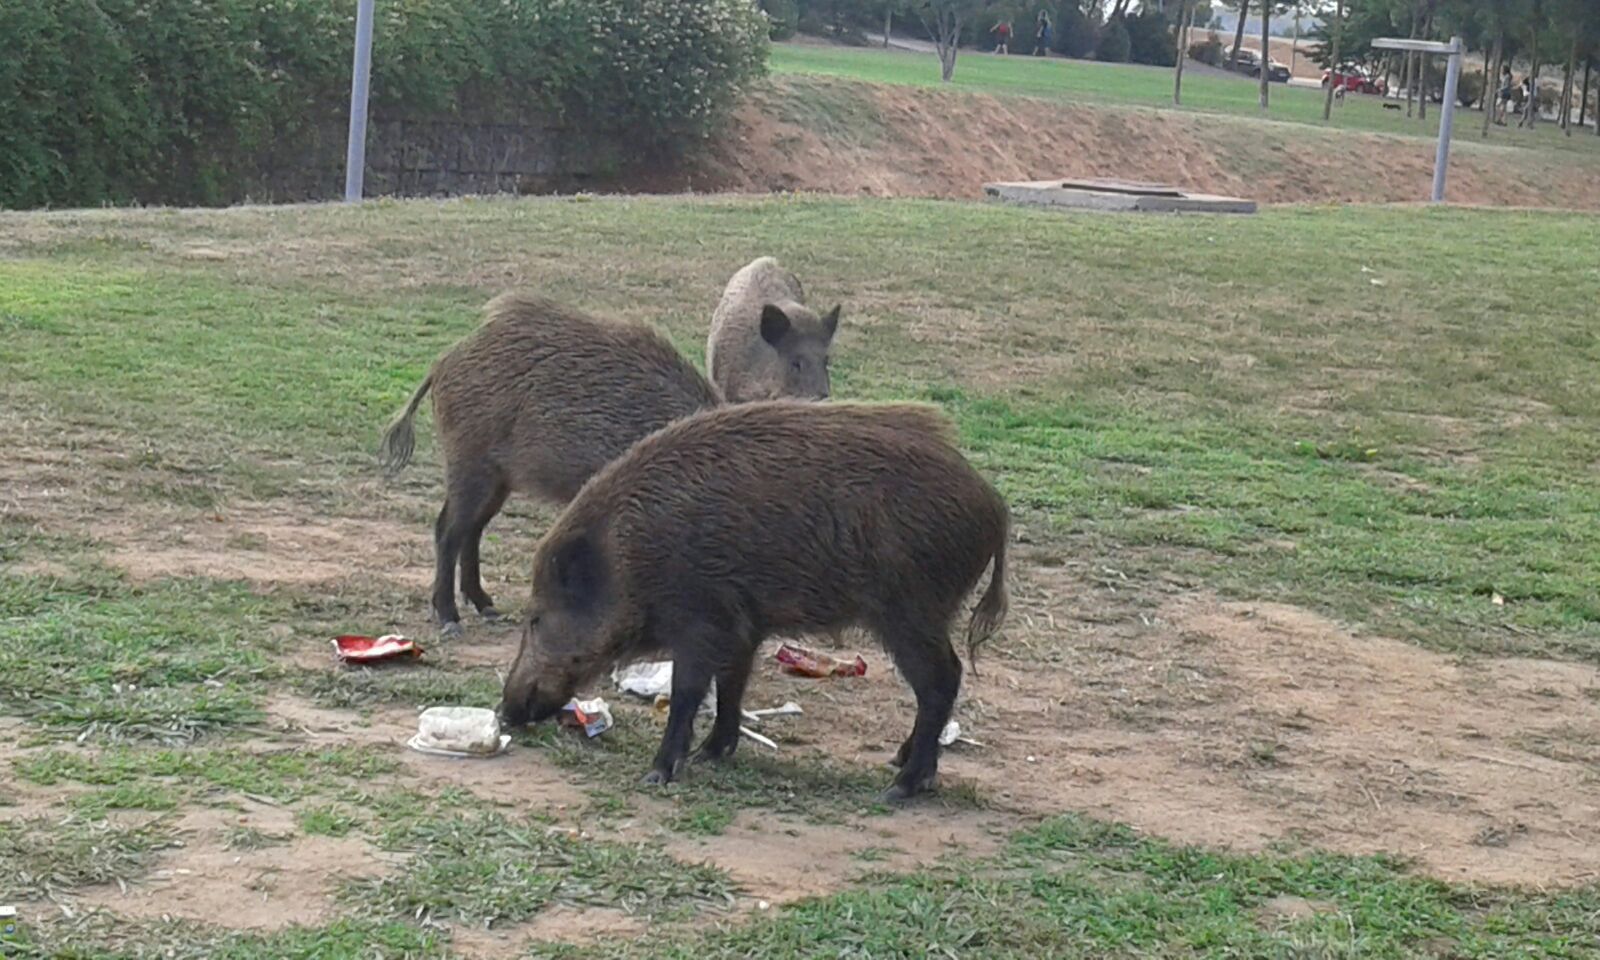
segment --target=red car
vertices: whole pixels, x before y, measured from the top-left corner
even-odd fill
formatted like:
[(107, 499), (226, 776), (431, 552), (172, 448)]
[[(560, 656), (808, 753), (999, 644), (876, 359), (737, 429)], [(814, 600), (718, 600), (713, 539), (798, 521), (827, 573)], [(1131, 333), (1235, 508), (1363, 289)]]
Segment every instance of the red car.
[(1343, 89), (1348, 92), (1383, 95), (1387, 93), (1387, 84), (1383, 78), (1374, 79), (1358, 68), (1348, 67), (1338, 71), (1323, 70), (1321, 85), (1325, 88), (1332, 82), (1337, 84), (1336, 89)]

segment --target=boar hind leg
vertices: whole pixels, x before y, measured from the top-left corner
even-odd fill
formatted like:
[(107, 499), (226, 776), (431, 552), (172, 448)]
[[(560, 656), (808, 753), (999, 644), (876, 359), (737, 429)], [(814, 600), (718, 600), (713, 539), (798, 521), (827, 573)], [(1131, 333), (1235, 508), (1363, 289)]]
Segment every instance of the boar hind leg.
[(469, 538), (479, 532), (493, 514), (488, 508), (501, 502), (494, 494), (501, 485), (484, 471), (476, 471), (462, 475), (452, 473), (447, 482), (447, 500), (435, 524), (435, 543), (436, 565), (431, 607), (443, 634), (454, 637), (461, 632), (459, 611), (456, 602), (456, 569)]
[(684, 766), (693, 733), (694, 717), (705, 697), (713, 675), (702, 658), (681, 657), (674, 659), (669, 714), (662, 741), (651, 770), (644, 777), (642, 782), (648, 785), (665, 784), (676, 778)]
[(899, 749), (895, 760), (901, 770), (882, 798), (888, 802), (900, 802), (932, 787), (936, 775), (939, 750), (938, 738), (952, 713), (960, 684), (961, 662), (949, 643), (947, 629), (922, 627), (896, 626), (885, 635), (885, 643), (900, 671), (912, 688), (917, 700), (917, 715), (911, 734)]
[(728, 653), (729, 661), (720, 665), (715, 674), (717, 690), (717, 714), (712, 730), (692, 758), (693, 762), (722, 760), (731, 756), (739, 745), (742, 701), (749, 677), (754, 653), (754, 644), (740, 645), (737, 652)]
[(478, 521), (471, 530), (461, 548), (460, 561), (460, 588), (462, 594), (486, 620), (498, 620), (499, 614), (482, 584), (480, 557), (481, 540), (486, 527), (503, 506), (510, 489), (504, 484), (498, 484), (479, 513)]

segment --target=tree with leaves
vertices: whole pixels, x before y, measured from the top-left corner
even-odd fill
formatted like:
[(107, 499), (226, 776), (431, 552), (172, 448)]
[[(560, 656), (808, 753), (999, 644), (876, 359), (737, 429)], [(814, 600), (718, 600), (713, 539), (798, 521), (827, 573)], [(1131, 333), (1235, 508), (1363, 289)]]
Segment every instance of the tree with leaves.
[(941, 68), (941, 79), (947, 83), (953, 78), (963, 27), (977, 15), (983, 5), (981, 0), (925, 0), (918, 9), (918, 14), (935, 45)]

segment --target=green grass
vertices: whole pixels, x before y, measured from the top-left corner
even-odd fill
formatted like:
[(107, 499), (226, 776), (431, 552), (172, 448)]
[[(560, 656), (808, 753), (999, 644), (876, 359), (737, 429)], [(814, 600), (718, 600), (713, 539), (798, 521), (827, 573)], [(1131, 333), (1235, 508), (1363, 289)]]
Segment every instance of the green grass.
[[(814, 750), (790, 750), (778, 757), (748, 741), (737, 750), (737, 763), (696, 765), (686, 776), (664, 788), (647, 793), (665, 796), (673, 804), (667, 820), (674, 829), (691, 834), (709, 835), (724, 832), (738, 808), (761, 808), (775, 814), (822, 820), (841, 813), (883, 813), (877, 796), (888, 784), (892, 771), (861, 768), (839, 763)], [(556, 764), (605, 791), (631, 791), (648, 770), (660, 741), (661, 729), (641, 711), (617, 710), (615, 726), (602, 737), (588, 741), (548, 725), (521, 731), (516, 738), (521, 745), (543, 749)], [(959, 789), (937, 802), (970, 807), (975, 799)]]
[[(813, 45), (776, 44), (769, 62), (774, 73), (820, 75), (887, 84), (933, 87), (999, 95), (1017, 95), (1090, 104), (1172, 109), (1173, 75), (1172, 69), (1056, 58), (1002, 57), (965, 50), (960, 54), (951, 84), (942, 83), (936, 56), (905, 51)], [(1260, 118), (1258, 84), (1251, 78), (1213, 75), (1196, 69), (1185, 74), (1182, 110)], [(1437, 138), (1439, 112), (1431, 103), (1427, 121), (1405, 118), (1404, 113), (1382, 109), (1380, 98), (1350, 96), (1325, 125), (1337, 129)], [(1590, 154), (1600, 153), (1600, 138), (1579, 131), (1569, 139), (1552, 123), (1543, 123), (1530, 132), (1496, 126), (1490, 142)], [(1321, 90), (1272, 83), (1269, 119), (1322, 126), (1324, 95)], [(1482, 135), (1482, 113), (1458, 110), (1455, 139), (1477, 141)]]
[(0, 900), (9, 903), (38, 898), (76, 887), (134, 880), (145, 872), (158, 852), (181, 844), (169, 821), (157, 820), (135, 825), (70, 816), (63, 818), (0, 820)]
[[(0, 424), (16, 452), (0, 460), (9, 493), (0, 516), (0, 706), (22, 748), (1, 774), (0, 903), (144, 876), (175, 841), (175, 815), (249, 800), (288, 808), (285, 826), (238, 825), (207, 839), (241, 855), (310, 835), (372, 845), (405, 858), (402, 866), (339, 888), (340, 917), (318, 926), (247, 935), (200, 924), (31, 916), (19, 956), (331, 957), (451, 955), (450, 925), (521, 922), (555, 903), (608, 906), (668, 921), (714, 919), (736, 888), (724, 874), (671, 860), (659, 845), (573, 836), (573, 818), (604, 830), (650, 818), (682, 843), (728, 831), (745, 816), (825, 822), (869, 814), (889, 772), (832, 760), (794, 743), (775, 758), (746, 743), (732, 766), (701, 769), (664, 791), (636, 791), (660, 734), (640, 710), (619, 709), (617, 728), (593, 743), (544, 727), (518, 739), (581, 784), (585, 798), (560, 816), (408, 779), (396, 747), (308, 743), (265, 723), (271, 696), (293, 693), (329, 709), (495, 702), (497, 671), (430, 645), (429, 661), (376, 671), (299, 662), (337, 628), (420, 619), (421, 596), (376, 576), (328, 589), (198, 578), (133, 581), (113, 567), (116, 520), (214, 517), (260, 507), (312, 523), (329, 516), (408, 523), (424, 547), (439, 480), (432, 438), (400, 482), (377, 485), (372, 444), (439, 350), (473, 326), (478, 304), (506, 285), (528, 286), (605, 313), (657, 320), (698, 360), (710, 306), (731, 270), (763, 252), (797, 265), (815, 299), (846, 304), (835, 369), (837, 397), (932, 400), (956, 418), (965, 450), (1013, 503), (1028, 565), (1068, 565), (1084, 618), (1097, 616), (1102, 575), (1125, 597), (1162, 597), (1173, 582), (1231, 597), (1291, 602), (1434, 649), (1483, 656), (1527, 654), (1600, 662), (1600, 494), (1591, 479), (1600, 455), (1600, 337), (1592, 321), (1600, 293), (1600, 219), (1516, 211), (1302, 208), (1237, 219), (1070, 216), (970, 204), (779, 197), (759, 199), (492, 200), (208, 212), (126, 211), (0, 216)], [(1023, 832), (997, 857), (881, 877), (736, 922), (665, 924), (637, 943), (605, 941), (584, 956), (1595, 956), (1597, 892), (1486, 890), (1431, 882), (1398, 863), (1310, 851), (1232, 856), (1167, 844), (1070, 816)], [(1061, 637), (1039, 631), (1025, 650), (999, 641), (993, 653), (1034, 669), (1068, 657)], [(523, 578), (527, 542), (511, 534), (488, 544), (488, 571)], [(981, 799), (952, 782), (940, 802), (957, 816)], [(66, 799), (47, 819), (32, 806), (45, 791)], [(1240, 746), (1266, 765), (1277, 747), (1266, 739)], [(226, 251), (227, 262), (186, 258), (194, 244)], [(1305, 915), (1276, 912), (1274, 897), (1309, 901)], [(159, 529), (135, 546), (155, 552), (169, 546)], [(886, 856), (866, 844), (858, 868)], [(228, 549), (270, 547), (246, 535)]]
[[(195, 214), (95, 215), (96, 257), (84, 260), (75, 218), (7, 218), (17, 237), (0, 243), (0, 315), (10, 318), (0, 360), (19, 375), (0, 388), (18, 411), (53, 408), (85, 429), (133, 431), (152, 466), (111, 464), (157, 485), (201, 476), (209, 498), (284, 498), (333, 514), (372, 509), (353, 484), (373, 477), (372, 441), (437, 352), (472, 325), (474, 306), (520, 270), (542, 290), (606, 311), (661, 320), (688, 351), (698, 352), (708, 305), (730, 269), (762, 250), (804, 265), (818, 296), (848, 304), (836, 372), (839, 397), (930, 397), (956, 414), (966, 446), (1034, 527), (1059, 545), (1147, 573), (1177, 572), (1235, 597), (1288, 599), (1441, 649), (1597, 656), (1595, 486), (1584, 480), (1600, 453), (1592, 305), (1600, 294), (1594, 218), (1574, 215), (1400, 208), (1279, 210), (1243, 219), (1078, 217), (960, 204), (789, 199), (695, 202), (638, 199), (591, 203), (493, 201)], [(227, 646), (231, 671), (266, 670), (241, 640), (260, 600), (238, 593), (192, 616), (177, 584), (56, 605), (40, 616), (35, 583), (8, 579), (0, 587), (22, 618), (0, 623), (0, 658), (40, 657), (47, 670), (0, 670), (0, 686), (73, 732), (103, 721), (88, 703), (49, 701), (108, 673), (104, 656), (52, 656), (65, 642), (100, 649), (113, 639), (91, 631), (108, 612), (127, 621), (131, 604), (163, 606), (144, 636), (188, 659)], [(305, 676), (303, 686), (326, 704), (492, 699), (493, 675), (414, 672)], [(184, 736), (250, 719), (250, 684), (228, 684), (213, 698), (194, 669), (182, 676), (195, 715), (133, 735)], [(323, 275), (315, 250), (359, 236), (359, 276)], [(241, 250), (226, 274), (164, 253), (195, 241)], [(422, 458), (398, 488), (433, 498), (432, 446), (424, 437)], [(371, 601), (306, 609), (320, 623), (354, 619)], [(601, 262), (615, 279), (598, 287), (584, 279)], [(287, 263), (271, 252), (292, 242), (306, 259)], [(427, 506), (404, 507), (407, 518), (425, 529)], [(583, 264), (558, 259), (579, 245), (588, 252)], [(416, 238), (414, 252), (394, 253), (399, 237)], [(166, 708), (161, 684), (143, 696)]]
[(409, 867), (391, 876), (349, 882), (341, 896), (368, 915), (461, 922), (481, 927), (527, 920), (550, 903), (608, 907), (665, 918), (686, 918), (702, 908), (729, 906), (734, 887), (721, 871), (708, 865), (687, 865), (647, 846), (579, 839), (552, 825), (490, 813), (422, 818), (385, 830), (379, 842), (384, 848), (413, 855)]
[(307, 750), (299, 747), (274, 750), (231, 748), (167, 750), (144, 747), (120, 747), (92, 753), (56, 749), (32, 752), (13, 761), (14, 774), (21, 780), (41, 786), (75, 783), (125, 790), (137, 797), (150, 790), (161, 796), (182, 786), (196, 799), (231, 794), (260, 797), (276, 803), (290, 803), (318, 795), (330, 795), (396, 771), (398, 765), (393, 755), (356, 745)]
[(314, 807), (302, 809), (298, 812), (297, 819), (301, 832), (308, 836), (346, 837), (362, 822), (346, 810), (334, 805), (321, 805)]
[(1228, 856), (1143, 838), (1124, 828), (1066, 816), (1019, 834), (995, 860), (963, 863), (902, 876), (880, 875), (845, 893), (810, 899), (735, 927), (644, 942), (610, 941), (579, 948), (552, 945), (533, 956), (694, 958), (759, 956), (773, 958), (975, 956), (1003, 958), (1194, 957), (1595, 957), (1600, 953), (1600, 892), (1592, 888), (1562, 893), (1507, 894), (1467, 889), (1415, 877), (1390, 860), (1312, 855)]
[(368, 920), (343, 919), (320, 927), (294, 926), (272, 933), (244, 932), (174, 920), (136, 922), (97, 912), (68, 925), (54, 924), (41, 931), (24, 926), (17, 941), (0, 941), (16, 958), (54, 958), (58, 960), (143, 960), (156, 957), (178, 960), (334, 960), (374, 957), (437, 960), (453, 956), (444, 946), (445, 936), (436, 931), (398, 922), (381, 923)]
[(251, 642), (273, 605), (234, 586), (193, 580), (132, 587), (103, 574), (89, 579), (66, 581), (0, 576), (0, 697), (12, 714), (31, 718), (60, 734), (82, 741), (146, 740), (177, 744), (261, 721), (259, 702), (264, 680), (276, 671), (266, 655)]

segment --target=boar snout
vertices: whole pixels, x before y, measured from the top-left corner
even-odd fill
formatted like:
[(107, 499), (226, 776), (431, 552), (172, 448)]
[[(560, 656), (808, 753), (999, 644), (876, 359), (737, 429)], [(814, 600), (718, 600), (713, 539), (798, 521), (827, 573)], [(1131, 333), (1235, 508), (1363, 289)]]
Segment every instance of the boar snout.
[(551, 690), (543, 690), (537, 686), (523, 693), (507, 690), (496, 710), (503, 726), (516, 727), (539, 723), (556, 715), (571, 698), (570, 694), (562, 696)]

